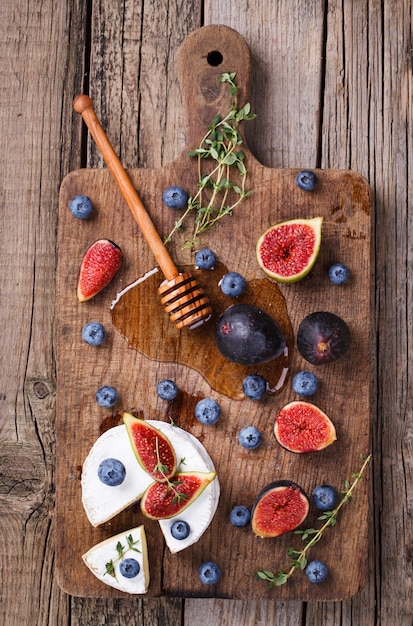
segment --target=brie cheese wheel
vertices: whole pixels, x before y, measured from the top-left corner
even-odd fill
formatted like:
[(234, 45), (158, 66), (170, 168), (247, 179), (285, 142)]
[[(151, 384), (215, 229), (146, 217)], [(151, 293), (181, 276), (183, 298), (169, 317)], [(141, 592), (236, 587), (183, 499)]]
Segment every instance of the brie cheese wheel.
[[(92, 573), (102, 582), (121, 591), (131, 594), (146, 594), (150, 580), (146, 538), (143, 525), (109, 538), (94, 546), (82, 556), (85, 563)], [(139, 572), (134, 577), (126, 577), (122, 572), (121, 562), (131, 558), (139, 563)]]
[[(92, 447), (83, 465), (81, 482), (82, 488), (82, 501), (87, 516), (93, 527), (104, 523), (141, 498), (144, 492), (153, 480), (140, 466), (133, 451), (125, 425), (121, 425), (110, 429), (98, 438)], [(175, 553), (197, 542), (212, 521), (219, 501), (220, 489), (218, 478), (216, 476), (196, 500), (182, 512), (171, 518), (158, 521), (166, 543), (171, 552)], [(175, 451), (179, 471), (195, 471), (206, 472), (215, 471), (214, 465), (208, 453), (200, 441), (187, 431), (166, 422), (154, 420), (147, 420), (149, 424), (160, 430), (169, 440)], [(126, 472), (124, 481), (116, 487), (104, 485), (98, 477), (98, 467), (105, 458), (116, 458), (124, 464)], [(186, 521), (190, 527), (190, 533), (186, 539), (178, 540), (171, 535), (171, 526), (177, 519)]]

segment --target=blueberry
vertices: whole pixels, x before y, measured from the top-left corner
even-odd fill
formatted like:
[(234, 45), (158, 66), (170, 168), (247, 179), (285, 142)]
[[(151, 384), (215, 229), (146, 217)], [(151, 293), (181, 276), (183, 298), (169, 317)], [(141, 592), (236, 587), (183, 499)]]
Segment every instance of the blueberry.
[(350, 272), (348, 268), (344, 264), (340, 263), (336, 263), (329, 268), (328, 272), (328, 276), (332, 283), (338, 285), (345, 283), (350, 277)]
[(256, 374), (252, 374), (245, 377), (242, 383), (243, 390), (245, 395), (249, 398), (253, 400), (260, 400), (263, 396), (266, 390), (267, 385), (265, 379), (261, 376)]
[(215, 424), (218, 420), (220, 416), (221, 410), (219, 404), (212, 398), (207, 397), (201, 400), (196, 404), (194, 413), (197, 420), (201, 423), (206, 425), (210, 425)]
[(205, 584), (209, 585), (214, 584), (218, 582), (221, 576), (221, 570), (219, 566), (215, 563), (210, 561), (211, 562), (206, 562), (202, 564), (199, 568), (198, 573), (200, 581)]
[(176, 520), (171, 526), (170, 530), (172, 537), (178, 540), (182, 540), (186, 539), (189, 535), (190, 531), (190, 526), (186, 521), (182, 520)]
[(307, 566), (305, 571), (309, 581), (313, 583), (319, 583), (323, 582), (326, 578), (328, 573), (328, 568), (323, 562), (319, 561), (311, 561)]
[(323, 511), (330, 511), (336, 508), (338, 502), (339, 496), (337, 490), (333, 487), (329, 485), (319, 485), (313, 490), (312, 494), (314, 503), (317, 508)]
[(170, 401), (174, 399), (177, 395), (178, 391), (177, 385), (173, 381), (168, 379), (164, 379), (158, 383), (157, 388), (157, 393), (160, 398), (164, 400)]
[(219, 282), (219, 285), (224, 295), (233, 297), (237, 297), (241, 295), (244, 291), (246, 287), (246, 282), (243, 276), (236, 272), (230, 272), (225, 274)]
[(237, 527), (245, 527), (250, 522), (251, 514), (249, 509), (246, 506), (240, 505), (233, 508), (230, 514), (230, 520), (231, 524)]
[(297, 186), (303, 190), (308, 191), (312, 191), (315, 187), (317, 180), (315, 175), (313, 171), (307, 170), (302, 170), (297, 174), (296, 178), (296, 182)]
[(108, 458), (103, 460), (100, 464), (98, 468), (98, 477), (102, 483), (108, 486), (116, 486), (120, 485), (124, 481), (126, 473), (125, 467), (122, 462), (116, 459), (112, 458)]
[(293, 391), (298, 394), (302, 396), (309, 396), (313, 395), (316, 391), (318, 386), (318, 380), (316, 376), (311, 372), (307, 371), (301, 371), (296, 374), (293, 379), (292, 384)]
[(97, 402), (101, 407), (108, 408), (113, 407), (119, 399), (118, 393), (114, 387), (108, 386), (101, 386), (96, 392), (95, 396)]
[(140, 570), (140, 566), (137, 560), (133, 558), (126, 558), (121, 561), (119, 566), (119, 570), (122, 576), (129, 579), (134, 578), (138, 575)]
[(69, 208), (73, 216), (80, 219), (86, 219), (91, 215), (93, 208), (92, 202), (87, 196), (83, 195), (76, 195), (70, 202)]
[(214, 267), (216, 260), (216, 256), (214, 252), (207, 248), (199, 250), (196, 254), (195, 259), (195, 263), (198, 269), (211, 269)]
[(101, 344), (105, 338), (106, 334), (105, 328), (101, 323), (92, 321), (87, 323), (82, 330), (82, 339), (88, 344), (92, 346), (97, 346)]
[(188, 196), (186, 192), (182, 187), (178, 186), (171, 186), (165, 190), (163, 194), (163, 201), (169, 208), (178, 209), (182, 208), (187, 202)]
[(253, 426), (247, 426), (240, 431), (238, 436), (238, 440), (241, 446), (248, 449), (255, 449), (260, 445), (261, 441), (261, 434), (257, 428)]

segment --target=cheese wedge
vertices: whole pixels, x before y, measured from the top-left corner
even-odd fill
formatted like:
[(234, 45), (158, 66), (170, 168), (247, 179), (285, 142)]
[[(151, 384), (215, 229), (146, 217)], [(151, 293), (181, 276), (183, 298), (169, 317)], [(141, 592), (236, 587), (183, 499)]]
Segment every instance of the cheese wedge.
[[(109, 538), (94, 546), (81, 557), (91, 572), (102, 582), (118, 590), (131, 594), (143, 594), (147, 592), (150, 580), (146, 538), (143, 525)], [(122, 563), (127, 559), (134, 559), (139, 565), (137, 574), (132, 577), (125, 576), (122, 572)]]

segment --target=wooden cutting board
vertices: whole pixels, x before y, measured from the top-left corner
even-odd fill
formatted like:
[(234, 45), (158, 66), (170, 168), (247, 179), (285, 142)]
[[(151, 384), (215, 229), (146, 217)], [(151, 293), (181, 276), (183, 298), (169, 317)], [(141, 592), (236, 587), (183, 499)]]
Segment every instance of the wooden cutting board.
[[(59, 205), (57, 327), (58, 342), (57, 375), (56, 571), (60, 586), (71, 595), (108, 597), (124, 595), (98, 582), (82, 562), (82, 554), (103, 539), (144, 522), (148, 539), (151, 580), (148, 596), (161, 596), (338, 600), (354, 595), (363, 584), (367, 559), (368, 507), (368, 481), (361, 482), (354, 499), (343, 508), (336, 526), (328, 530), (308, 556), (326, 561), (331, 573), (326, 583), (311, 586), (303, 572), (296, 571), (287, 584), (270, 591), (253, 575), (260, 568), (275, 571), (289, 567), (288, 546), (302, 547), (301, 538), (293, 534), (266, 540), (255, 538), (249, 528), (236, 529), (227, 521), (231, 508), (238, 503), (251, 506), (260, 489), (277, 478), (297, 481), (310, 495), (316, 485), (326, 482), (340, 488), (361, 466), (360, 456), (368, 455), (370, 424), (370, 235), (371, 203), (369, 186), (355, 171), (316, 171), (318, 182), (315, 192), (302, 192), (294, 182), (298, 170), (262, 167), (244, 144), (249, 186), (255, 193), (202, 237), (201, 244), (212, 248), (224, 266), (245, 276), (249, 285), (245, 299), (256, 287), (275, 318), (285, 306), (294, 336), (303, 317), (314, 310), (327, 310), (340, 315), (348, 323), (352, 334), (351, 350), (342, 360), (316, 368), (305, 362), (292, 345), (288, 379), (280, 392), (259, 402), (236, 398), (216, 382), (217, 360), (202, 358), (202, 332), (192, 338), (189, 330), (176, 331), (160, 309), (155, 289), (135, 311), (130, 307), (119, 317), (143, 323), (148, 340), (141, 350), (135, 348), (113, 322), (110, 306), (117, 293), (153, 268), (156, 262), (107, 169), (73, 171), (62, 181)], [(213, 522), (198, 544), (173, 556), (166, 549), (157, 523), (144, 519), (136, 505), (97, 529), (91, 527), (82, 508), (80, 482), (82, 464), (96, 438), (106, 429), (119, 423), (124, 409), (149, 419), (172, 420), (201, 439), (214, 461), (221, 486), (221, 500)], [(214, 115), (229, 110), (228, 87), (218, 82), (223, 71), (236, 72), (240, 106), (247, 101), (251, 62), (248, 47), (238, 34), (225, 26), (208, 26), (192, 33), (181, 46), (178, 63), (186, 125), (187, 150), (171, 164), (158, 170), (135, 169), (128, 172), (160, 234), (169, 232), (177, 216), (161, 202), (166, 187), (177, 183), (195, 194), (197, 180), (196, 161), (186, 155), (199, 143)], [(260, 234), (271, 225), (289, 218), (323, 216), (323, 243), (315, 266), (309, 276), (297, 284), (275, 287), (264, 277), (255, 260), (255, 244)], [(312, 401), (329, 414), (337, 428), (337, 441), (324, 451), (299, 456), (280, 449), (272, 434), (275, 412), (296, 397), (291, 387), (291, 376), (300, 369), (315, 371), (321, 383)], [(93, 299), (79, 305), (76, 296), (78, 270), (86, 248), (96, 239), (107, 237), (123, 248), (125, 264), (111, 285)], [(216, 426), (203, 427), (192, 417), (196, 402), (207, 395), (217, 398), (223, 413)], [(81, 341), (82, 326), (90, 320), (102, 321), (108, 331), (107, 341), (96, 349)], [(222, 567), (222, 580), (211, 588), (198, 582), (197, 567), (205, 560), (214, 560)], [(95, 206), (93, 217), (87, 220), (74, 219), (67, 207), (75, 194), (87, 194)], [(253, 423), (262, 431), (263, 443), (255, 452), (242, 449), (237, 440), (238, 430)], [(114, 410), (100, 408), (95, 401), (95, 390), (103, 384), (115, 385), (121, 398)], [(176, 403), (167, 403), (157, 398), (156, 385), (163, 377), (175, 380), (181, 392)], [(332, 262), (344, 262), (351, 270), (351, 280), (343, 286), (333, 286), (326, 274)], [(173, 240), (168, 248), (178, 266), (194, 265), (190, 251), (180, 249), (180, 238)], [(232, 303), (222, 301), (215, 290), (211, 297), (215, 311)], [(305, 527), (320, 526), (313, 506)], [(189, 341), (190, 367), (181, 360)], [(234, 385), (239, 383), (240, 373), (234, 373)]]

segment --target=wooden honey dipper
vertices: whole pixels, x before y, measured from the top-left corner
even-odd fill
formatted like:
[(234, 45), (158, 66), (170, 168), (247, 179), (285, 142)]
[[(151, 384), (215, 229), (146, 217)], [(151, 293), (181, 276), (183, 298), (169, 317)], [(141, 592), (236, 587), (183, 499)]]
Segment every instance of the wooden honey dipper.
[(92, 99), (88, 96), (81, 94), (75, 98), (73, 105), (75, 111), (81, 115), (89, 130), (118, 186), (165, 277), (165, 281), (160, 285), (158, 292), (161, 297), (161, 301), (170, 317), (171, 321), (175, 322), (178, 329), (198, 326), (210, 318), (212, 310), (207, 296), (192, 275), (188, 272), (180, 273), (168, 252), (128, 175), (115, 152), (95, 113)]

